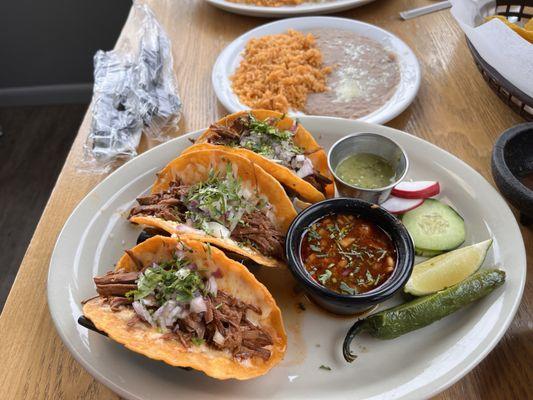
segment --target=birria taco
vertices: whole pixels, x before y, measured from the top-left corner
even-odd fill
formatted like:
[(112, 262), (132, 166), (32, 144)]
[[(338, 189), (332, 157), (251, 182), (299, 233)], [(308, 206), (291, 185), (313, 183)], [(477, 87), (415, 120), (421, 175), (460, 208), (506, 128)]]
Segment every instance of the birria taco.
[(294, 207), (279, 182), (257, 165), (238, 155), (218, 150), (201, 150), (186, 153), (172, 161), (159, 173), (150, 195), (141, 197), (137, 199), (139, 205), (131, 209), (129, 218), (131, 222), (161, 229), (175, 235), (182, 237), (211, 243), (226, 250), (248, 258), (262, 265), (269, 266), (281, 266), (284, 258), (284, 238), (290, 224), (296, 215)]
[(255, 163), (277, 179), (284, 187), (292, 198), (293, 194), (302, 200), (309, 202), (317, 202), (334, 196), (334, 188), (332, 176), (327, 165), (327, 157), (325, 153), (312, 136), (302, 125), (281, 113), (264, 110), (253, 110), (232, 114), (211, 125), (186, 152), (202, 149), (222, 148), (226, 151), (237, 153)]
[(83, 313), (98, 329), (129, 349), (155, 360), (160, 360), (173, 366), (191, 367), (218, 379), (248, 379), (265, 374), (283, 358), (287, 341), (280, 310), (269, 292), (244, 266), (226, 257), (223, 252), (205, 243), (160, 236), (154, 236), (130, 250), (121, 258), (114, 271), (94, 279), (99, 296), (84, 302)]

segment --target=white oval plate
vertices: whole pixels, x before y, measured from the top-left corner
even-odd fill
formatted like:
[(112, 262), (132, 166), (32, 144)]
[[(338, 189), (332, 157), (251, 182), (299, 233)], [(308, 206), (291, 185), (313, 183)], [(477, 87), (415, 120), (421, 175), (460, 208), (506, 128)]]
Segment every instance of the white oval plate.
[[(428, 398), (454, 383), (481, 361), (498, 342), (512, 320), (520, 301), (526, 277), (526, 264), (524, 244), (514, 216), (502, 198), (485, 179), (462, 161), (424, 140), (391, 128), (349, 120), (320, 117), (304, 117), (300, 120), (326, 149), (343, 136), (355, 132), (375, 132), (391, 138), (404, 147), (412, 163), (407, 178), (439, 180), (443, 189), (440, 198), (455, 207), (465, 219), (467, 226), (467, 245), (493, 236), (494, 244), (483, 267), (497, 265), (507, 271), (507, 282), (488, 297), (430, 326), (390, 341), (381, 341), (361, 334), (354, 347), (360, 357), (351, 365), (342, 360), (341, 346), (343, 338), (353, 319), (332, 316), (293, 294), (293, 280), (286, 270), (258, 268), (253, 272), (269, 287), (281, 308), (289, 337), (288, 350), (285, 360), (266, 375), (250, 381), (217, 381), (195, 371), (184, 371), (136, 354), (98, 334), (79, 326), (76, 322), (82, 312), (80, 302), (96, 293), (91, 277), (109, 271), (125, 249), (134, 245), (139, 229), (127, 222), (123, 214), (134, 202), (135, 197), (146, 192), (154, 181), (155, 173), (190, 144), (188, 139), (198, 135), (200, 131), (167, 142), (133, 159), (101, 182), (74, 210), (58, 238), (51, 260), (48, 279), (48, 302), (53, 320), (62, 339), (74, 356), (94, 377), (120, 395), (129, 399), (347, 399), (401, 399)], [(305, 301), (306, 311), (298, 313), (296, 304)], [(331, 366), (332, 372), (319, 369), (321, 364)], [(399, 301), (393, 298), (386, 306)]]
[(223, 10), (238, 14), (260, 17), (276, 18), (300, 15), (323, 14), (338, 12), (364, 5), (375, 0), (337, 0), (313, 3), (309, 2), (294, 6), (268, 7), (245, 4), (234, 3), (226, 0), (207, 0), (207, 2)]
[[(383, 124), (396, 117), (408, 107), (416, 96), (420, 85), (421, 75), (420, 67), (417, 59), (413, 52), (404, 42), (394, 35), (376, 26), (359, 21), (333, 17), (305, 17), (281, 20), (258, 27), (240, 36), (227, 46), (220, 54), (213, 67), (212, 74), (212, 83), (217, 97), (227, 110), (232, 113), (249, 109), (246, 105), (242, 104), (232, 90), (230, 77), (238, 67), (242, 58), (241, 54), (246, 44), (250, 39), (272, 34), (284, 33), (291, 28), (302, 31), (312, 30), (318, 28), (332, 28), (348, 30), (375, 40), (397, 55), (400, 66), (400, 81), (396, 90), (391, 99), (380, 108), (372, 113), (358, 119), (365, 122)], [(290, 114), (300, 116), (305, 114), (299, 112)]]

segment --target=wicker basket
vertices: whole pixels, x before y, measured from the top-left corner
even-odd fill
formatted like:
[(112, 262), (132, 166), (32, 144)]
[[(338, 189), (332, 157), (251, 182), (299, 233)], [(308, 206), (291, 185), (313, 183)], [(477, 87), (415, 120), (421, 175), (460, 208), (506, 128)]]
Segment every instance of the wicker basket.
[[(500, 98), (512, 109), (521, 116), (528, 121), (533, 121), (533, 98), (529, 96), (516, 87), (506, 79), (499, 73), (481, 57), (470, 41), (467, 38), (467, 43), (475, 62), (483, 77)], [(533, 0), (512, 0), (508, 1), (502, 0), (496, 0), (496, 14), (504, 16), (507, 18), (514, 17), (513, 21), (533, 18)]]

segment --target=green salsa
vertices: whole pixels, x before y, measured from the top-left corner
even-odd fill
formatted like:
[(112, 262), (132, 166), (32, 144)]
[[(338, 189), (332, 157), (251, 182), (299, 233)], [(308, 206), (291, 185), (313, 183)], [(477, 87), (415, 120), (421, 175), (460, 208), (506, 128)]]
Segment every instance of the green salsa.
[(395, 173), (390, 163), (385, 159), (377, 155), (369, 153), (356, 153), (346, 158), (339, 163), (335, 172), (340, 179), (348, 184), (367, 189), (374, 189), (384, 187), (394, 182), (395, 177)]

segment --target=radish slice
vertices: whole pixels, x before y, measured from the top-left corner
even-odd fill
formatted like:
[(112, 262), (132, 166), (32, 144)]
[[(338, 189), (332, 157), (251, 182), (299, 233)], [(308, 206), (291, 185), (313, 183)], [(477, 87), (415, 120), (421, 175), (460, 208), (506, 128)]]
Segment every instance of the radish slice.
[(393, 188), (391, 193), (395, 196), (408, 199), (423, 199), (432, 197), (440, 193), (440, 186), (438, 182), (434, 181), (416, 181), (412, 182), (406, 181), (398, 184)]
[(424, 199), (405, 199), (393, 196), (390, 196), (384, 203), (380, 204), (381, 207), (390, 212), (394, 214), (402, 214), (415, 208), (421, 205), (424, 201)]

